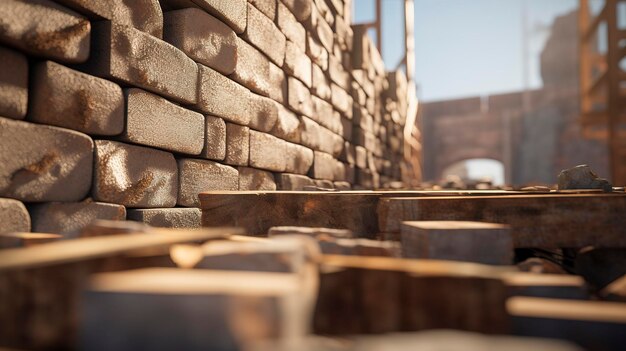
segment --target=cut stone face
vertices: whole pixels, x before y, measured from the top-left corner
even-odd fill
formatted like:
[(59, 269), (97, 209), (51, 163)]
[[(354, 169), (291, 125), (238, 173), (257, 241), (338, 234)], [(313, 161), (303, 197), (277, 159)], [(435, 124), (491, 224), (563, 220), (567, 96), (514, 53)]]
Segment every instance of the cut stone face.
[(276, 185), (273, 173), (252, 168), (246, 167), (239, 167), (239, 190), (264, 190), (271, 191), (276, 190)]
[(268, 97), (272, 88), (270, 84), (270, 69), (271, 61), (260, 52), (242, 39), (238, 39), (237, 44), (238, 58), (234, 73), (232, 75), (233, 79), (247, 88), (257, 93)]
[(248, 125), (250, 121), (250, 116), (248, 112), (248, 106), (247, 102), (251, 93), (248, 89), (216, 71), (203, 65), (199, 65), (199, 69), (198, 102), (196, 107), (202, 111), (242, 125)]
[(279, 172), (284, 172), (286, 167), (286, 160), (285, 156), (287, 151), (286, 146), (286, 142), (271, 135), (264, 133), (251, 130), (250, 133), (250, 164), (252, 167)]
[(179, 177), (180, 180), (179, 185), (178, 200), (177, 204), (181, 206), (192, 207), (199, 207), (198, 193), (215, 190), (238, 190), (238, 172), (235, 168), (210, 161), (191, 159), (178, 159)]
[[(283, 65), (285, 54), (285, 45), (286, 39), (284, 35), (278, 28), (271, 19), (266, 16), (251, 4), (248, 4), (248, 12), (247, 27), (243, 37), (250, 43), (270, 58), (270, 60), (279, 66)], [(263, 1), (268, 2), (268, 0)]]
[(28, 62), (26, 56), (18, 52), (0, 46), (0, 61), (2, 64), (0, 67), (0, 116), (16, 119), (23, 119), (27, 113), (28, 95)]
[(0, 234), (3, 234), (15, 232), (31, 232), (31, 222), (29, 214), (23, 203), (17, 200), (5, 198), (0, 198), (0, 223), (3, 223), (0, 227)]
[(236, 124), (228, 123), (226, 126), (226, 152), (225, 163), (232, 165), (244, 166), (248, 165), (249, 160), (250, 130), (248, 127), (242, 126)]
[(205, 118), (205, 132), (204, 141), (205, 139), (204, 147), (200, 155), (205, 158), (216, 160), (224, 160), (226, 153), (226, 124), (223, 119), (207, 115)]
[(304, 175), (283, 173), (276, 176), (277, 187), (281, 190), (286, 190), (301, 191), (305, 189), (305, 187), (315, 185), (312, 179)]
[(124, 206), (115, 204), (96, 202), (88, 200), (81, 202), (73, 202), (63, 203), (57, 202), (49, 203), (33, 206), (30, 211), (32, 219), (34, 232), (62, 234), (67, 238), (77, 237), (84, 227), (96, 220), (110, 220), (121, 221), (126, 219), (126, 211)]

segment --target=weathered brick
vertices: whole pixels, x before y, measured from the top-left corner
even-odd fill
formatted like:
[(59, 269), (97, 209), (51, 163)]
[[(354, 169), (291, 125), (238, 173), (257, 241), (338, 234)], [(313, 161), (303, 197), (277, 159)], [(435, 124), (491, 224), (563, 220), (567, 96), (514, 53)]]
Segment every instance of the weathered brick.
[(232, 29), (211, 15), (199, 9), (189, 8), (165, 13), (164, 39), (184, 52), (191, 58), (198, 62), (214, 69), (223, 74), (228, 75), (234, 72), (237, 59), (237, 36)]
[(339, 156), (343, 147), (343, 143), (344, 141), (342, 137), (323, 127), (314, 121), (306, 117), (301, 117), (300, 127), (302, 144), (315, 150), (322, 151), (333, 155), (337, 157)]
[(300, 121), (298, 117), (292, 112), (281, 105), (278, 108), (278, 118), (271, 132), (273, 135), (290, 142), (296, 143), (300, 143)]
[(270, 88), (268, 94), (270, 98), (282, 104), (286, 103), (287, 97), (287, 80), (285, 72), (279, 67), (272, 63), (269, 63), (269, 84)]
[(16, 119), (23, 119), (27, 113), (28, 95), (28, 63), (26, 57), (22, 54), (12, 50), (0, 46), (0, 62), (3, 62), (0, 66), (0, 116)]
[(126, 211), (124, 206), (110, 203), (94, 202), (89, 199), (81, 202), (55, 202), (32, 206), (30, 210), (33, 232), (62, 234), (67, 238), (77, 237), (84, 227), (96, 220), (113, 220), (120, 221), (126, 219)]
[(271, 20), (274, 21), (276, 17), (277, 5), (277, 0), (248, 0), (249, 3)]
[(250, 133), (250, 162), (250, 166), (257, 168), (284, 173), (286, 165), (286, 160), (285, 156), (286, 152), (286, 142), (269, 134), (259, 132), (251, 130)]
[(313, 111), (312, 118), (325, 127), (331, 130), (337, 134), (340, 134), (342, 130), (342, 126), (340, 121), (340, 117), (336, 114), (331, 104), (315, 96), (312, 96), (312, 101)]
[(312, 64), (309, 58), (299, 46), (287, 40), (285, 59), (285, 70), (290, 74), (297, 78), (310, 88), (312, 81)]
[(172, 154), (168, 152), (107, 140), (96, 140), (94, 176), (94, 182), (92, 190), (92, 197), (97, 201), (121, 204), (127, 207), (149, 208), (156, 207), (173, 207), (176, 203), (177, 193), (178, 175), (176, 162)]
[(352, 110), (353, 102), (352, 98), (344, 89), (333, 83), (331, 86), (331, 90), (332, 94), (331, 98), (332, 100), (332, 104), (342, 113), (348, 118), (352, 118)]
[(313, 4), (311, 0), (281, 0), (284, 5), (292, 12), (298, 21), (303, 21), (307, 19), (311, 14)]
[(183, 9), (181, 8), (197, 7), (202, 9), (229, 25), (236, 33), (243, 33), (246, 27), (247, 19), (247, 4), (246, 0), (230, 0), (226, 1), (222, 0), (160, 0), (162, 7), (166, 10)]
[(314, 37), (309, 33), (307, 33), (307, 41), (306, 54), (310, 57), (313, 62), (321, 67), (324, 71), (328, 70), (328, 64), (329, 54), (319, 41), (319, 40)]
[(29, 214), (23, 203), (17, 200), (4, 198), (0, 198), (0, 224), (0, 234), (5, 234), (15, 232), (31, 232), (31, 222)]
[(283, 173), (276, 175), (276, 181), (278, 189), (282, 190), (301, 191), (306, 187), (315, 185), (312, 179), (308, 177), (303, 175)]
[(272, 130), (278, 118), (279, 104), (275, 101), (269, 98), (251, 93), (249, 94), (248, 107), (248, 111), (250, 118), (249, 126), (253, 129), (264, 132), (268, 132)]
[(136, 88), (125, 89), (125, 94), (127, 110), (126, 115), (126, 128), (119, 140), (154, 147), (175, 152), (197, 155), (202, 151), (204, 144), (204, 115), (185, 109), (158, 96)]
[(207, 115), (205, 116), (204, 139), (204, 146), (200, 154), (202, 157), (215, 160), (223, 160), (226, 156), (226, 124), (223, 119), (216, 117)]
[(277, 2), (277, 8), (276, 21), (280, 29), (286, 37), (289, 40), (300, 47), (303, 52), (306, 48), (306, 31), (304, 27), (299, 23), (295, 17), (287, 7), (280, 2)]
[(28, 119), (40, 123), (68, 128), (95, 135), (118, 135), (124, 130), (124, 97), (121, 88), (115, 83), (70, 69), (51, 61), (46, 61), (36, 64), (32, 73), (32, 86)]
[(290, 108), (307, 116), (311, 116), (313, 111), (312, 110), (312, 102), (310, 92), (308, 88), (304, 84), (298, 80), (292, 77), (288, 77), (288, 104)]
[(88, 193), (91, 183), (93, 155), (93, 142), (89, 137), (81, 133), (56, 127), (40, 125), (0, 117), (0, 196), (13, 198), (23, 201), (33, 202), (54, 201), (75, 201), (83, 199)]
[(238, 190), (238, 172), (235, 168), (210, 161), (194, 159), (178, 159), (179, 176), (178, 205), (189, 207), (199, 207), (200, 203), (198, 197), (199, 192), (215, 190)]
[(250, 94), (249, 90), (214, 70), (200, 64), (199, 69), (198, 101), (196, 108), (202, 111), (242, 125), (247, 125), (250, 120), (247, 103)]
[(310, 176), (316, 179), (334, 180), (335, 172), (334, 173), (335, 165), (335, 159), (329, 154), (323, 152), (315, 151), (314, 154), (314, 161), (312, 167), (310, 171)]
[(127, 215), (127, 219), (144, 223), (153, 227), (178, 228), (197, 228), (201, 227), (201, 212), (199, 208), (156, 208), (154, 209), (129, 209)]
[(314, 154), (312, 150), (303, 146), (296, 144), (286, 142), (285, 145), (286, 151), (285, 156), (285, 172), (289, 173), (302, 174), (307, 174), (313, 163)]
[(355, 146), (355, 163), (357, 167), (362, 169), (367, 168), (367, 151), (364, 147), (360, 146)]
[(88, 62), (84, 67), (88, 72), (136, 86), (167, 97), (181, 103), (192, 104), (196, 102), (198, 74), (197, 64), (174, 46), (132, 27), (106, 21), (93, 24), (93, 30), (92, 54)]
[(241, 39), (237, 39), (237, 44), (238, 58), (234, 73), (230, 76), (235, 80), (249, 89), (264, 96), (269, 96), (271, 88), (270, 85), (270, 60), (252, 46)]
[(329, 56), (329, 74), (331, 81), (335, 83), (348, 92), (351, 88), (351, 82), (349, 73), (342, 67), (341, 61), (337, 59), (333, 56)]
[(135, 0), (131, 1), (123, 0), (114, 0), (114, 2), (111, 21), (118, 23), (131, 26), (137, 29), (160, 39), (163, 37), (163, 14), (158, 0)]
[(47, 0), (2, 0), (0, 4), (0, 42), (13, 46), (28, 53), (55, 59), (60, 61), (74, 63), (84, 62), (89, 56), (91, 24), (86, 18), (71, 10)]
[(331, 99), (331, 94), (330, 81), (322, 69), (316, 64), (312, 64), (312, 87), (311, 92), (320, 98), (330, 102)]
[(319, 39), (321, 43), (327, 51), (332, 52), (333, 48), (334, 33), (332, 29), (328, 23), (324, 20), (320, 18), (317, 22), (316, 30), (316, 34)]
[(279, 66), (283, 66), (285, 51), (285, 36), (276, 26), (273, 21), (267, 17), (252, 5), (248, 3), (248, 18), (247, 27), (243, 37), (255, 47), (268, 56), (270, 60)]
[(81, 0), (54, 0), (58, 3), (73, 10), (86, 16), (91, 19), (112, 19), (115, 7), (111, 1), (103, 1)]
[(250, 146), (250, 130), (248, 127), (237, 125), (238, 124), (226, 123), (226, 154), (225, 161), (227, 164), (243, 166), (248, 166)]
[(262, 190), (271, 191), (276, 190), (276, 185), (273, 173), (265, 171), (247, 167), (239, 167), (239, 190)]

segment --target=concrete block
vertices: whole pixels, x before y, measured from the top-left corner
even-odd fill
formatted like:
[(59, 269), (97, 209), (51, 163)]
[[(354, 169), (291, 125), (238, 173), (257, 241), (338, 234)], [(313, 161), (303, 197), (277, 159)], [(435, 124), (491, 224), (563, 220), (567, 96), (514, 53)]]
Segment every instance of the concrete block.
[(248, 190), (261, 190), (272, 191), (276, 190), (276, 185), (273, 173), (265, 171), (247, 167), (239, 167), (239, 190), (243, 191)]
[(97, 201), (121, 204), (127, 207), (147, 208), (160, 207), (173, 207), (176, 203), (177, 194), (178, 176), (176, 161), (171, 153), (144, 147), (106, 140), (96, 140), (94, 176), (94, 182), (92, 190), (92, 197)]
[(250, 160), (249, 164), (253, 167), (278, 172), (284, 172), (286, 167), (286, 160), (285, 155), (287, 151), (286, 142), (271, 135), (251, 130), (250, 133)]
[(189, 8), (165, 13), (164, 39), (181, 50), (194, 60), (223, 74), (228, 75), (234, 72), (237, 59), (237, 53), (236, 34), (232, 29), (214, 17), (204, 11), (194, 8)]
[(126, 115), (126, 129), (120, 137), (120, 140), (186, 154), (197, 155), (203, 150), (204, 142), (204, 116), (199, 113), (185, 109), (168, 101), (163, 98), (139, 89), (134, 88), (124, 90), (127, 110)]
[(17, 200), (5, 198), (0, 198), (0, 223), (3, 223), (0, 227), (0, 234), (5, 234), (15, 232), (31, 232), (31, 222), (29, 213), (23, 203)]
[(311, 92), (318, 97), (327, 101), (331, 101), (331, 90), (330, 86), (331, 82), (322, 69), (316, 64), (312, 64), (312, 86)]
[(89, 137), (81, 133), (56, 127), (34, 124), (0, 117), (0, 196), (13, 198), (28, 202), (61, 201), (77, 201), (83, 199), (87, 194), (91, 185), (93, 154), (93, 142)]
[(32, 74), (32, 85), (28, 119), (39, 123), (52, 125), (72, 129), (94, 135), (116, 135), (122, 133), (124, 129), (124, 97), (120, 86), (112, 82), (76, 71), (51, 61), (44, 61), (35, 65)]
[(269, 65), (269, 89), (268, 96), (272, 99), (282, 104), (286, 103), (287, 99), (287, 78), (285, 72), (281, 68), (270, 62)]
[(248, 165), (249, 160), (250, 142), (250, 130), (248, 127), (237, 125), (238, 124), (226, 123), (226, 150), (225, 163), (232, 165), (244, 166)]
[(313, 3), (311, 0), (281, 0), (284, 5), (290, 10), (297, 20), (301, 22), (307, 19), (311, 14)]
[(154, 209), (129, 209), (127, 215), (127, 219), (144, 223), (153, 227), (176, 228), (197, 228), (201, 227), (201, 212), (199, 208), (156, 208)]
[(296, 144), (286, 142), (285, 145), (286, 151), (285, 156), (285, 172), (289, 173), (302, 174), (307, 174), (313, 163), (314, 154), (312, 150), (303, 146)]
[(277, 5), (277, 0), (248, 0), (248, 3), (254, 6), (258, 10), (271, 20), (273, 21), (276, 19)]
[(278, 117), (276, 123), (272, 129), (270, 133), (275, 136), (287, 141), (295, 143), (300, 143), (300, 119), (292, 112), (283, 106), (281, 104), (278, 108)]
[(304, 50), (299, 46), (287, 40), (285, 58), (285, 69), (287, 73), (297, 78), (307, 86), (310, 88), (312, 83), (312, 63), (308, 56), (306, 56)]
[(277, 4), (276, 21), (279, 28), (289, 41), (297, 45), (304, 51), (306, 50), (306, 31), (304, 27), (299, 23), (295, 17), (291, 12), (284, 4), (279, 1)]
[(315, 185), (312, 179), (304, 175), (292, 174), (283, 173), (276, 175), (276, 181), (278, 189), (281, 190), (302, 191), (306, 187)]
[(249, 127), (258, 131), (267, 132), (271, 131), (275, 124), (278, 118), (279, 104), (275, 101), (269, 98), (252, 93), (249, 94), (248, 107), (248, 113), (250, 117)]
[(335, 172), (334, 173), (335, 163), (335, 159), (329, 154), (323, 152), (315, 151), (314, 154), (314, 161), (310, 173), (310, 177), (317, 179), (330, 180), (334, 180)]
[(324, 71), (328, 70), (328, 63), (329, 53), (316, 38), (309, 33), (307, 33), (307, 41), (306, 54), (311, 58), (312, 62), (320, 66)]
[(247, 102), (250, 94), (249, 90), (214, 70), (200, 64), (199, 69), (198, 102), (196, 108), (203, 112), (211, 114), (242, 125), (248, 125), (250, 119), (247, 108), (248, 108)]
[(204, 137), (204, 146), (200, 154), (201, 157), (221, 161), (226, 157), (226, 124), (223, 119), (216, 117), (207, 115), (205, 116)]
[(195, 104), (197, 96), (198, 68), (196, 63), (174, 46), (132, 27), (106, 21), (93, 24), (93, 30), (92, 54), (89, 61), (82, 68), (89, 72), (106, 78), (112, 79), (150, 91), (166, 97), (174, 101), (186, 104)]
[(170, 10), (194, 7), (200, 8), (219, 19), (231, 27), (236, 33), (240, 34), (244, 32), (247, 22), (247, 4), (246, 0), (230, 0), (226, 1), (222, 0), (159, 0), (164, 10)]
[(179, 181), (178, 199), (177, 203), (179, 206), (192, 207), (199, 207), (200, 203), (197, 195), (201, 192), (216, 190), (238, 190), (238, 172), (235, 168), (210, 161), (194, 159), (178, 159)]
[[(266, 16), (252, 5), (248, 3), (248, 20), (246, 30), (242, 37), (266, 55), (273, 62), (279, 66), (283, 65), (285, 53), (285, 43), (286, 39), (284, 35), (274, 23), (274, 21)], [(271, 0), (262, 0), (267, 2)]]
[(0, 60), (3, 64), (0, 67), (0, 116), (16, 119), (23, 119), (27, 113), (28, 95), (28, 62), (25, 56), (18, 52), (0, 46)]
[(30, 213), (32, 220), (32, 227), (34, 232), (61, 234), (66, 238), (74, 238), (78, 237), (83, 228), (96, 220), (110, 220), (121, 221), (126, 219), (126, 211), (124, 206), (116, 204), (97, 202), (92, 201), (90, 199), (80, 202), (55, 202), (31, 206)]
[(230, 77), (247, 88), (261, 95), (268, 96), (271, 89), (270, 84), (270, 60), (255, 48), (241, 39), (237, 39), (237, 46), (238, 58), (234, 73)]
[(298, 80), (292, 77), (288, 77), (288, 106), (292, 109), (307, 116), (311, 116), (313, 111), (312, 110), (312, 102), (310, 92), (308, 88), (304, 84)]
[(84, 62), (89, 57), (91, 24), (87, 19), (77, 13), (62, 6), (47, 0), (5, 0), (0, 2), (0, 42), (17, 48), (28, 53), (70, 63), (77, 63)]

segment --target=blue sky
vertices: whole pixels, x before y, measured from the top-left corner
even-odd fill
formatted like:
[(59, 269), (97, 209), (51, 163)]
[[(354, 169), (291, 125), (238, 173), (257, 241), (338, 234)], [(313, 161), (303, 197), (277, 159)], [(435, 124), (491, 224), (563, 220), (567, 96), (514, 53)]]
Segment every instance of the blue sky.
[[(522, 16), (524, 5), (527, 9), (528, 67), (528, 84), (530, 88), (540, 87), (539, 55), (547, 38), (549, 26), (556, 16), (569, 12), (577, 7), (578, 0), (415, 0), (416, 81), (419, 87), (419, 97), (423, 102), (520, 90), (524, 88), (524, 75), (522, 30), (523, 26)], [(389, 70), (393, 69), (401, 58), (403, 49), (403, 21), (402, 16), (403, 0), (383, 0), (383, 56)], [(373, 19), (374, 0), (354, 0), (354, 22), (363, 22)]]

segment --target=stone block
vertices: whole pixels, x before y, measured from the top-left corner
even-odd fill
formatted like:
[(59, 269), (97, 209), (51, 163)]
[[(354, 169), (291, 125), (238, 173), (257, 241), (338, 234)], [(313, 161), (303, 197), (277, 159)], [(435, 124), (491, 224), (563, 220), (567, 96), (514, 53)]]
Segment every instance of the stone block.
[[(279, 66), (283, 65), (285, 53), (285, 43), (286, 39), (284, 35), (274, 23), (274, 21), (266, 16), (256, 8), (248, 3), (248, 12), (247, 27), (243, 37), (247, 41), (266, 55), (273, 62)], [(265, 2), (271, 1), (269, 0), (262, 0)]]
[(292, 112), (283, 106), (281, 104), (278, 108), (278, 117), (276, 123), (271, 131), (271, 134), (287, 141), (295, 143), (300, 143), (301, 139), (300, 132), (300, 119)]
[(176, 228), (197, 228), (201, 227), (201, 212), (199, 208), (157, 208), (153, 209), (129, 209), (127, 213), (127, 219), (129, 220), (141, 222), (153, 227)]
[(178, 176), (176, 161), (171, 153), (144, 147), (106, 140), (96, 140), (94, 176), (94, 182), (92, 190), (92, 197), (97, 201), (121, 204), (127, 207), (145, 208), (162, 207), (173, 207), (176, 203), (177, 194)]
[(111, 20), (116, 23), (131, 26), (150, 35), (160, 39), (163, 38), (163, 13), (160, 5), (159, 0), (135, 0), (131, 1), (123, 0), (113, 0)]
[(318, 39), (317, 39), (309, 33), (307, 33), (307, 37), (306, 54), (310, 57), (313, 62), (321, 67), (324, 71), (328, 70), (328, 62), (329, 54), (319, 41)]
[(331, 94), (330, 81), (322, 69), (316, 64), (312, 64), (312, 86), (311, 92), (318, 97), (327, 101), (331, 101)]
[(5, 198), (0, 198), (0, 223), (3, 223), (0, 227), (0, 234), (4, 234), (16, 232), (31, 232), (31, 221), (29, 213), (23, 203), (17, 200)]
[(285, 59), (285, 68), (286, 72), (295, 77), (305, 84), (306, 86), (310, 88), (312, 83), (312, 64), (310, 59), (305, 54), (303, 49), (290, 41), (287, 41)]
[(309, 90), (303, 83), (296, 79), (292, 77), (288, 77), (288, 106), (292, 109), (307, 116), (311, 116), (313, 111), (312, 110), (312, 104), (311, 95)]
[(90, 199), (80, 202), (55, 202), (31, 206), (30, 213), (32, 220), (32, 227), (34, 232), (61, 234), (66, 238), (74, 238), (78, 237), (83, 228), (87, 226), (95, 220), (110, 220), (121, 221), (126, 219), (126, 211), (124, 206), (116, 204), (97, 202), (92, 201)]
[(333, 182), (335, 189), (341, 191), (348, 191), (352, 189), (351, 183), (347, 181), (337, 181)]
[(194, 159), (179, 159), (178, 164), (179, 176), (178, 205), (188, 207), (199, 207), (200, 203), (197, 195), (201, 192), (216, 190), (238, 190), (238, 172), (235, 168), (210, 161)]
[(243, 191), (246, 190), (261, 190), (272, 191), (276, 190), (276, 185), (273, 173), (265, 171), (247, 167), (239, 167), (239, 190)]
[(0, 46), (0, 60), (3, 64), (0, 67), (0, 116), (16, 119), (23, 119), (27, 113), (28, 95), (28, 62), (26, 56), (18, 52)]
[(226, 124), (223, 119), (216, 117), (207, 115), (205, 116), (204, 139), (204, 146), (200, 154), (201, 157), (216, 160), (223, 160), (226, 156)]
[(272, 63), (269, 63), (269, 88), (268, 96), (272, 99), (282, 104), (286, 103), (287, 99), (287, 80), (285, 72), (279, 67)]
[(62, 6), (47, 0), (5, 0), (0, 2), (0, 42), (17, 48), (28, 53), (70, 63), (77, 63), (84, 62), (89, 57), (91, 24), (87, 19), (77, 13)]
[(341, 125), (340, 116), (337, 114), (335, 112), (332, 105), (326, 101), (319, 98), (315, 96), (312, 96), (313, 113), (311, 117), (315, 120), (321, 125), (329, 129), (337, 134), (341, 134), (343, 126)]
[(338, 85), (343, 89), (347, 91), (351, 90), (351, 81), (349, 73), (344, 69), (340, 60), (331, 55), (329, 58), (329, 68), (328, 70), (331, 81)]
[(315, 187), (314, 188), (310, 188), (304, 189), (307, 191), (320, 191), (335, 190), (334, 188), (334, 184), (331, 180), (315, 179), (314, 182)]
[(299, 23), (295, 17), (287, 7), (278, 1), (277, 6), (276, 21), (279, 28), (289, 41), (297, 45), (304, 51), (306, 48), (306, 31), (304, 27)]
[(333, 83), (331, 85), (331, 102), (337, 109), (339, 111), (348, 118), (351, 120), (353, 111), (353, 102), (352, 98), (344, 89)]
[(60, 201), (77, 201), (83, 199), (87, 194), (91, 185), (93, 154), (93, 142), (89, 137), (81, 133), (56, 127), (34, 124), (0, 117), (0, 196), (14, 198), (22, 201), (31, 202)]
[(342, 132), (341, 134), (345, 140), (352, 141), (353, 135), (353, 131), (354, 127), (352, 121), (342, 116), (337, 112), (336, 112), (340, 117), (340, 122), (342, 126), (341, 130)]
[(280, 105), (275, 101), (269, 98), (252, 93), (249, 94), (248, 107), (248, 113), (250, 117), (249, 127), (258, 131), (267, 132), (271, 131), (275, 124), (278, 118), (279, 108)]
[(353, 110), (353, 121), (354, 125), (358, 127), (367, 132), (372, 133), (374, 132), (374, 120), (372, 116), (368, 112), (366, 109), (360, 106), (354, 105)]
[(329, 154), (323, 152), (315, 151), (314, 154), (314, 161), (311, 170), (310, 175), (312, 178), (326, 180), (334, 180), (335, 174), (335, 159)]
[(300, 145), (286, 142), (285, 167), (285, 172), (289, 173), (302, 174), (307, 174), (313, 163), (313, 151), (310, 149)]
[(250, 132), (250, 143), (249, 164), (253, 167), (278, 172), (284, 172), (286, 167), (286, 159), (285, 157), (287, 150), (286, 142), (269, 134), (259, 132), (252, 130)]
[(164, 96), (174, 101), (186, 104), (195, 104), (197, 96), (198, 68), (196, 63), (174, 46), (132, 27), (106, 21), (93, 24), (93, 36), (90, 60), (82, 67), (89, 73), (126, 83)]
[(324, 47), (327, 51), (331, 52), (333, 51), (333, 47), (334, 33), (332, 29), (328, 23), (324, 20), (320, 18), (317, 22), (317, 25), (315, 29), (317, 37), (319, 38), (320, 42)]
[(242, 39), (237, 39), (237, 47), (238, 57), (234, 73), (230, 77), (247, 88), (257, 93), (268, 97), (272, 88), (270, 85), (270, 67), (271, 61), (260, 52)]
[(159, 0), (164, 10), (170, 10), (194, 7), (200, 8), (219, 19), (231, 27), (236, 33), (240, 34), (244, 32), (247, 22), (247, 4), (246, 0), (230, 0), (226, 1), (222, 0)]
[(336, 34), (337, 42), (343, 51), (352, 51), (353, 36), (353, 32), (351, 28), (345, 20), (340, 16), (336, 16), (334, 23), (334, 30)]
[(103, 1), (81, 0), (56, 0), (56, 2), (62, 5), (86, 16), (91, 19), (99, 20), (102, 19), (112, 19), (115, 6), (111, 1)]
[(191, 58), (197, 62), (212, 68), (226, 76), (234, 72), (237, 59), (237, 37), (234, 31), (224, 23), (202, 10), (195, 8), (189, 8), (165, 13), (164, 18), (164, 39), (168, 42), (181, 50)]
[(248, 125), (250, 120), (247, 103), (250, 94), (249, 90), (214, 70), (200, 64), (199, 69), (198, 102), (196, 108), (203, 112), (211, 114), (242, 125)]
[(226, 123), (226, 150), (225, 163), (232, 165), (244, 166), (248, 165), (249, 160), (250, 142), (250, 130), (248, 127), (237, 125), (238, 124)]
[(161, 97), (136, 88), (125, 89), (126, 105), (126, 129), (120, 137), (120, 140), (186, 154), (197, 155), (204, 149), (204, 116), (199, 113), (188, 110), (172, 103)]
[(274, 21), (276, 17), (277, 7), (277, 0), (248, 0), (248, 2), (254, 6), (258, 10), (271, 20)]
[(314, 121), (305, 117), (301, 117), (300, 129), (301, 131), (301, 138), (302, 144), (315, 150), (322, 151), (337, 157), (340, 155), (344, 140), (342, 137), (323, 127)]
[(341, 153), (339, 157), (340, 160), (353, 165), (356, 163), (356, 149), (354, 145), (350, 144), (350, 142), (346, 141), (345, 140), (344, 145), (344, 146)]
[(283, 173), (276, 175), (276, 182), (279, 190), (302, 191), (306, 187), (315, 185), (312, 179), (306, 176), (297, 174), (291, 174)]

